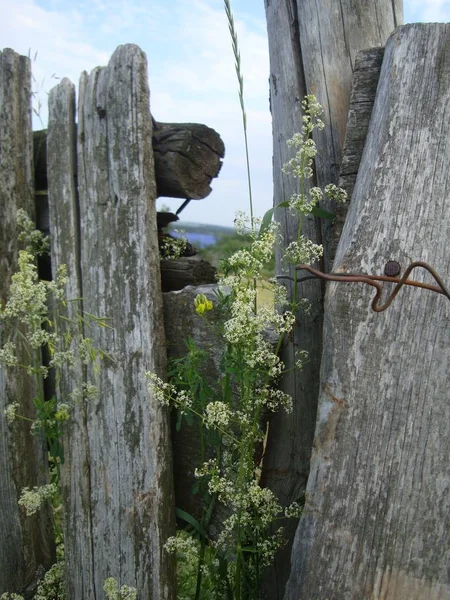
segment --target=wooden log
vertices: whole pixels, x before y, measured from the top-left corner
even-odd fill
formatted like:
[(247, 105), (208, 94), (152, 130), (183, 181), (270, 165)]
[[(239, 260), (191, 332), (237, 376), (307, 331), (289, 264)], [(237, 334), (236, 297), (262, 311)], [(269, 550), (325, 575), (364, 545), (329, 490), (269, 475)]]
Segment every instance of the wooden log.
[[(19, 413), (32, 420), (36, 416), (33, 401), (37, 393), (36, 381), (22, 369), (7, 369), (0, 364), (0, 592), (28, 593), (33, 590), (42, 570), (47, 568), (54, 562), (55, 554), (51, 508), (47, 505), (32, 517), (27, 517), (23, 509), (19, 509), (18, 500), (23, 488), (43, 485), (49, 483), (46, 444), (42, 437), (30, 435), (30, 421), (17, 419), (11, 424), (7, 423), (4, 412), (6, 406), (17, 401), (20, 406)], [(0, 298), (0, 302), (3, 307), (8, 299), (12, 274), (16, 273), (19, 247), (17, 240), (17, 209), (24, 209), (32, 219), (34, 215), (34, 199), (31, 112), (31, 71), (30, 60), (6, 48), (0, 55)], [(14, 334), (19, 347), (19, 362), (28, 363), (25, 347), (20, 348), (20, 337), (2, 321), (0, 325), (0, 348)]]
[[(81, 74), (79, 97), (77, 161), (80, 245), (77, 263), (84, 311), (109, 318), (110, 328), (93, 328), (88, 331), (94, 343), (109, 355), (96, 381), (91, 367), (87, 367), (87, 377), (99, 387), (99, 398), (86, 400), (86, 417), (83, 425), (87, 448), (74, 448), (71, 470), (86, 481), (81, 493), (71, 484), (70, 519), (74, 522), (79, 514), (89, 531), (80, 535), (76, 527), (68, 536), (73, 560), (69, 566), (70, 598), (104, 599), (103, 585), (107, 577), (115, 577), (119, 585), (135, 586), (140, 597), (156, 600), (172, 600), (175, 595), (174, 560), (162, 549), (167, 537), (173, 532), (174, 518), (169, 420), (167, 412), (148, 391), (145, 373), (148, 369), (164, 377), (165, 351), (155, 204), (156, 191), (152, 146), (152, 123), (149, 111), (148, 77), (145, 55), (136, 45), (123, 45), (116, 50), (107, 67), (94, 69), (90, 75)], [(83, 553), (92, 554), (92, 564), (85, 572), (80, 568)], [(55, 163), (50, 171), (60, 178), (69, 165)], [(59, 239), (75, 235), (68, 222)], [(65, 121), (67, 116), (54, 114), (53, 119)], [(59, 199), (50, 194), (57, 212)], [(89, 494), (86, 503), (82, 494), (87, 485)], [(86, 534), (89, 538), (89, 549), (83, 546)]]
[(211, 180), (219, 175), (225, 151), (225, 147), (218, 133), (205, 125), (185, 123), (179, 124), (155, 122), (153, 133), (153, 148), (155, 160), (155, 171), (158, 197), (164, 196), (177, 198), (194, 199), (202, 199), (208, 196), (212, 190), (210, 186)]
[[(280, 0), (265, 0), (268, 30), (270, 62), (270, 93), (273, 124), (274, 156), (274, 205), (286, 200), (294, 193), (298, 193), (298, 182), (292, 178), (281, 175), (281, 167), (291, 157), (285, 142), (302, 127), (301, 101), (306, 93), (314, 93), (324, 107), (326, 128), (315, 139), (319, 153), (313, 185), (337, 184), (351, 88), (352, 71), (356, 54), (364, 48), (384, 45), (389, 34), (402, 19), (401, 0), (377, 0), (369, 3), (364, 0), (304, 0), (300, 2)], [(282, 388), (294, 398), (294, 409), (291, 415), (277, 414), (271, 420), (263, 470), (263, 483), (272, 489), (284, 505), (302, 498), (309, 471), (309, 461), (316, 417), (322, 333), (323, 287), (319, 282), (309, 281), (301, 285), (299, 295), (309, 300), (312, 306), (311, 318), (299, 313), (296, 317), (301, 325), (295, 329), (293, 342), (285, 345), (282, 356), (289, 370), (294, 367), (296, 349), (309, 351), (309, 364), (300, 372), (291, 369), (283, 379)], [(285, 582), (288, 576), (290, 544), (281, 552), (273, 570), (268, 573), (266, 595), (272, 599), (282, 598)], [(281, 224), (283, 243), (277, 254), (277, 274), (281, 273), (283, 248), (297, 238), (298, 222), (286, 209), (277, 209), (275, 217)], [(303, 224), (303, 233), (316, 243), (323, 243), (325, 247), (325, 266), (330, 264), (328, 247), (333, 238), (331, 230), (316, 220), (307, 218)], [(294, 524), (286, 523), (286, 534), (292, 541)], [(290, 282), (286, 281), (289, 293), (294, 293)]]
[[(211, 180), (219, 175), (225, 151), (224, 143), (216, 131), (202, 124), (154, 122), (154, 127), (152, 139), (157, 189), (157, 197), (162, 197), (202, 199), (208, 196), (212, 190), (210, 186)], [(47, 169), (46, 130), (34, 131), (34, 150), (36, 185), (38, 190), (47, 190)]]
[(161, 270), (162, 288), (163, 292), (167, 292), (180, 290), (188, 286), (196, 286), (204, 284), (215, 283), (216, 279), (216, 268), (212, 266), (209, 262), (202, 260), (198, 255), (191, 257), (185, 257), (175, 260), (161, 260)]
[[(359, 284), (331, 283), (327, 290), (322, 373), (317, 426), (304, 512), (296, 536), (292, 556), (292, 573), (287, 586), (286, 600), (313, 599), (347, 600), (364, 598), (440, 600), (450, 599), (450, 482), (448, 459), (450, 454), (449, 343), (450, 302), (442, 295), (414, 288), (402, 289), (390, 308), (380, 315), (369, 310), (373, 290)], [(341, 272), (365, 272), (382, 274), (385, 262), (396, 259), (404, 268), (414, 259), (430, 262), (448, 285), (450, 278), (448, 254), (450, 130), (450, 24), (416, 24), (400, 27), (387, 42), (370, 128), (352, 200), (336, 258), (335, 269)], [(420, 268), (412, 273), (413, 279), (430, 281), (430, 276)]]

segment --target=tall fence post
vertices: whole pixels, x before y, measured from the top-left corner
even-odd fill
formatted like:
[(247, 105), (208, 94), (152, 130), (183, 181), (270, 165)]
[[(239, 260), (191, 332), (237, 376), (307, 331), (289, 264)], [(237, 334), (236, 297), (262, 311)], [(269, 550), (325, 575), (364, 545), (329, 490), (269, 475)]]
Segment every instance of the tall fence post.
[[(355, 55), (364, 48), (384, 45), (389, 34), (402, 19), (402, 0), (375, 0), (369, 3), (364, 0), (265, 0), (270, 54), (270, 93), (273, 130), (274, 158), (274, 206), (299, 192), (297, 179), (282, 174), (281, 167), (292, 157), (285, 142), (302, 128), (302, 99), (307, 94), (315, 94), (324, 108), (325, 129), (315, 137), (318, 149), (314, 185), (337, 184), (349, 104)], [(282, 381), (282, 389), (293, 396), (294, 402), (293, 412), (289, 416), (281, 412), (271, 419), (262, 475), (263, 485), (270, 487), (285, 506), (294, 501), (302, 502), (307, 479), (316, 418), (323, 318), (323, 285), (308, 281), (300, 286), (299, 297), (307, 299), (312, 307), (308, 317), (298, 310), (297, 318), (300, 325), (295, 328), (293, 342), (285, 344), (282, 356), (288, 370)], [(290, 546), (297, 525), (292, 521), (285, 524), (285, 533), (290, 542), (279, 552), (274, 568), (268, 571), (266, 594), (272, 599), (282, 598), (289, 571)], [(309, 216), (303, 219), (303, 234), (314, 242), (324, 245), (326, 269), (331, 265), (332, 237), (329, 225)], [(287, 208), (275, 210), (275, 218), (280, 224), (283, 241), (277, 255), (277, 274), (282, 272), (283, 249), (296, 239), (299, 224)], [(309, 354), (309, 362), (302, 371), (295, 369), (295, 350), (306, 350)], [(293, 285), (285, 279), (289, 294), (293, 294)]]
[(84, 384), (89, 380), (97, 385), (99, 392), (96, 398), (85, 398), (81, 406), (74, 407), (73, 421), (67, 433), (69, 456), (64, 466), (65, 538), (68, 566), (69, 599), (104, 599), (103, 585), (106, 577), (114, 577), (119, 584), (137, 587), (139, 597), (155, 600), (171, 600), (175, 593), (174, 563), (163, 548), (164, 543), (173, 530), (174, 518), (169, 421), (167, 412), (147, 390), (145, 371), (153, 371), (164, 377), (165, 347), (155, 202), (156, 193), (146, 57), (140, 49), (130, 44), (116, 49), (107, 67), (94, 69), (90, 75), (83, 73), (80, 80), (77, 141), (77, 192), (73, 180), (75, 152), (58, 153), (58, 130), (65, 137), (70, 149), (75, 147), (73, 128), (73, 92), (69, 82), (64, 81), (51, 92), (48, 149), (49, 197), (54, 261), (57, 265), (66, 260), (79, 280), (72, 293), (80, 295), (84, 312), (107, 318), (111, 328), (93, 327), (86, 335), (108, 355), (97, 379), (89, 366), (84, 371)]
[[(386, 312), (377, 313), (370, 310), (374, 289), (361, 283), (328, 283), (325, 308), (324, 347), (317, 423), (305, 506), (293, 547), (291, 572), (285, 599), (344, 600), (353, 598), (435, 600), (450, 599), (450, 478), (449, 471), (450, 441), (449, 424), (450, 348), (449, 343), (450, 301), (444, 295), (405, 285)], [(415, 24), (398, 28), (386, 45), (374, 107), (352, 199), (333, 268), (341, 274), (363, 272), (382, 277), (387, 262), (398, 261), (402, 274), (413, 260), (429, 262), (448, 286), (450, 279), (448, 248), (450, 213), (449, 193), (450, 131), (450, 24)], [(417, 267), (408, 278), (435, 285), (428, 271)]]
[[(15, 402), (19, 403), (18, 413), (30, 419), (36, 416), (33, 403), (37, 391), (34, 378), (18, 368), (7, 369), (0, 364), (0, 595), (5, 592), (24, 593), (33, 589), (43, 569), (48, 568), (54, 560), (53, 525), (50, 506), (46, 505), (33, 516), (27, 517), (24, 510), (19, 508), (18, 501), (21, 491), (25, 486), (30, 488), (48, 483), (48, 466), (45, 440), (40, 436), (31, 435), (30, 422), (18, 418), (9, 425), (4, 414), (6, 406)], [(31, 117), (31, 75), (30, 60), (6, 48), (0, 55), (0, 302), (3, 307), (8, 299), (12, 275), (16, 272), (19, 247), (17, 240), (17, 210), (24, 209), (32, 218), (34, 214), (34, 184)], [(11, 336), (15, 336), (23, 363), (27, 362), (24, 347), (20, 348), (20, 337), (0, 321), (0, 348)]]

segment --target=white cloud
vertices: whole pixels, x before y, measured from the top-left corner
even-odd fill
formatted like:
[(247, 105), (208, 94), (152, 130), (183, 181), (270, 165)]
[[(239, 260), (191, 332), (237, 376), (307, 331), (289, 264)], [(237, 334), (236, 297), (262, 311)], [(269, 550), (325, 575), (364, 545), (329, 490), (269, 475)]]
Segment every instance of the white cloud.
[[(45, 102), (46, 93), (56, 82), (51, 76), (68, 77), (77, 85), (81, 72), (106, 63), (117, 45), (129, 42), (138, 44), (148, 55), (152, 112), (157, 120), (179, 122), (201, 122), (219, 131), (226, 145), (226, 156), (220, 178), (213, 182), (214, 191), (206, 201), (191, 204), (184, 214), (191, 220), (232, 223), (235, 209), (245, 207), (247, 190), (245, 159), (241, 118), (233, 56), (222, 0), (122, 0), (35, 0), (0, 0), (0, 38), (4, 47), (10, 47), (23, 54), (39, 52), (33, 67), (37, 87), (42, 89), (41, 100)], [(271, 121), (268, 104), (268, 86), (269, 68), (264, 9), (261, 0), (234, 0), (233, 5), (235, 23), (239, 38), (247, 115), (256, 212), (263, 214), (272, 203), (272, 152)], [(433, 21), (450, 20), (450, 0), (405, 0), (405, 17), (410, 20)], [(164, 201), (176, 207), (179, 202)]]
[(405, 3), (405, 19), (409, 22), (414, 22), (418, 21), (423, 22), (446, 22), (450, 21), (450, 0), (426, 0), (426, 3), (422, 0), (407, 0)]
[[(42, 87), (41, 99), (45, 105), (46, 93), (56, 82), (51, 76), (68, 77), (77, 85), (81, 72), (106, 63), (117, 45), (128, 42), (137, 43), (148, 55), (152, 111), (158, 120), (201, 122), (216, 129), (221, 134), (226, 146), (226, 156), (220, 177), (213, 182), (213, 194), (203, 202), (192, 202), (184, 217), (193, 220), (232, 223), (236, 209), (245, 207), (247, 186), (245, 176), (246, 171), (241, 118), (230, 38), (221, 0), (194, 0), (188, 3), (182, 0), (172, 2), (139, 0), (75, 0), (70, 5), (64, 0), (44, 0), (30, 0), (0, 0), (4, 17), (0, 25), (0, 35), (5, 46), (10, 46), (20, 53), (38, 50), (38, 56), (33, 68), (38, 87)], [(252, 164), (258, 198), (263, 213), (271, 203), (271, 131), (268, 107), (268, 52), (264, 18), (255, 18), (247, 2), (247, 13), (234, 13), (241, 49)], [(180, 204), (178, 200), (163, 200), (175, 208)]]

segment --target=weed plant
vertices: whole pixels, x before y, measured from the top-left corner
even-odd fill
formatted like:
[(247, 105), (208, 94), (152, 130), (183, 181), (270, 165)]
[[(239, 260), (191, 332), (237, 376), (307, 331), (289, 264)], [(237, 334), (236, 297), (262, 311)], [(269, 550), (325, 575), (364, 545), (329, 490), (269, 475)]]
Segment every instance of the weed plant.
[[(202, 459), (195, 472), (197, 481), (192, 492), (202, 497), (203, 514), (200, 521), (178, 509), (178, 516), (186, 522), (185, 529), (166, 543), (166, 550), (178, 554), (179, 599), (260, 600), (263, 569), (270, 565), (283, 540), (282, 530), (276, 523), (285, 517), (299, 517), (301, 507), (295, 503), (283, 509), (271, 490), (259, 485), (261, 447), (265, 442), (264, 414), (280, 410), (292, 411), (292, 398), (276, 386), (286, 369), (279, 355), (284, 338), (292, 332), (301, 303), (297, 299), (297, 273), (294, 269), (293, 299), (288, 300), (286, 289), (275, 280), (267, 281), (263, 275), (273, 260), (274, 246), (278, 239), (278, 225), (272, 221), (273, 208), (258, 220), (253, 213), (251, 187), (249, 182), (250, 217), (240, 212), (235, 221), (237, 232), (247, 238), (247, 244), (222, 261), (216, 301), (197, 295), (195, 307), (200, 319), (215, 311), (214, 326), (223, 350), (220, 379), (214, 386), (204, 377), (207, 353), (189, 339), (186, 356), (172, 363), (170, 383), (164, 382), (152, 373), (147, 373), (150, 390), (162, 403), (175, 408), (178, 413), (177, 427), (196, 422), (201, 439)], [(304, 98), (302, 129), (287, 142), (294, 154), (282, 170), (298, 179), (298, 193), (279, 205), (298, 217), (299, 225), (297, 235), (284, 251), (284, 265), (313, 264), (321, 257), (323, 248), (302, 236), (302, 219), (306, 215), (330, 217), (317, 206), (324, 195), (339, 201), (345, 201), (345, 192), (334, 186), (328, 186), (323, 190), (310, 186), (316, 149), (311, 133), (323, 128), (322, 109), (313, 95)], [(224, 1), (233, 48), (242, 112), (249, 181), (250, 177), (243, 89), (238, 41), (229, 0)], [(257, 282), (271, 288), (278, 308), (257, 307)], [(218, 503), (224, 516), (219, 532), (212, 536), (210, 524)], [(302, 369), (308, 357), (302, 352), (297, 355), (295, 368)]]

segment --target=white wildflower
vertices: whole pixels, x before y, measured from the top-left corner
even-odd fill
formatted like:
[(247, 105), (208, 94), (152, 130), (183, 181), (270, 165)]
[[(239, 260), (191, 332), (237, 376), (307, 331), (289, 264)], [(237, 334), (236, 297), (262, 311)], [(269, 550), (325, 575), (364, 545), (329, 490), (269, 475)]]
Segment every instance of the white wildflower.
[(40, 487), (35, 487), (31, 490), (27, 487), (23, 489), (18, 503), (25, 508), (26, 514), (28, 516), (35, 514), (45, 500), (52, 498), (57, 492), (57, 486), (54, 484), (48, 484)]
[(344, 204), (348, 199), (347, 193), (344, 189), (340, 188), (333, 184), (328, 184), (325, 188), (325, 194), (329, 200), (333, 200), (339, 204)]
[(300, 517), (302, 513), (302, 508), (299, 503), (295, 502), (294, 502), (289, 505), (289, 506), (285, 507), (284, 512), (286, 518), (300, 518)]
[(105, 581), (103, 589), (105, 593), (108, 600), (136, 600), (137, 596), (137, 592), (136, 588), (130, 586), (124, 585), (119, 589), (117, 582), (113, 577), (108, 577)]
[(232, 414), (230, 407), (226, 404), (217, 400), (216, 402), (210, 402), (206, 407), (205, 413), (204, 422), (207, 428), (222, 427), (227, 427), (230, 422)]
[(8, 340), (0, 350), (0, 362), (8, 366), (18, 366), (18, 358), (16, 354), (16, 347), (14, 343)]
[(16, 417), (17, 411), (18, 411), (20, 407), (18, 402), (14, 402), (6, 406), (5, 410), (4, 411), (5, 417), (6, 419), (9, 424), (13, 423)]
[(165, 235), (162, 241), (161, 246), (161, 254), (162, 258), (169, 260), (175, 260), (183, 256), (187, 246), (187, 239), (183, 237), (174, 237), (167, 235)]
[(294, 264), (311, 264), (320, 259), (323, 254), (323, 246), (315, 244), (310, 240), (303, 238), (299, 241), (294, 241), (289, 244), (285, 251), (284, 260), (289, 263)]

